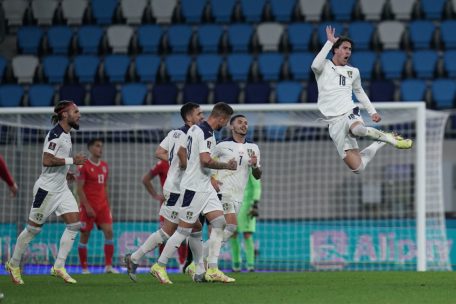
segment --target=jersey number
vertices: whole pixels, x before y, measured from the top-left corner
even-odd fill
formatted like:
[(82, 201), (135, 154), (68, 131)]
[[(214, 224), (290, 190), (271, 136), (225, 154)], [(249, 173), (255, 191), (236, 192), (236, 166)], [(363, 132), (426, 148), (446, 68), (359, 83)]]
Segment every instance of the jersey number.
[(190, 135), (187, 140), (187, 158), (189, 161), (191, 153), (192, 142), (192, 138)]
[(345, 76), (340, 75), (339, 81), (339, 85), (341, 86), (345, 86), (346, 78)]
[(243, 156), (240, 156), (239, 163), (239, 167), (241, 165)]
[(173, 146), (170, 152), (169, 153), (169, 158), (168, 156), (169, 163), (170, 165), (173, 159), (174, 153), (175, 144), (173, 144)]
[(104, 184), (104, 182), (105, 178), (103, 174), (98, 174), (98, 183), (100, 184)]

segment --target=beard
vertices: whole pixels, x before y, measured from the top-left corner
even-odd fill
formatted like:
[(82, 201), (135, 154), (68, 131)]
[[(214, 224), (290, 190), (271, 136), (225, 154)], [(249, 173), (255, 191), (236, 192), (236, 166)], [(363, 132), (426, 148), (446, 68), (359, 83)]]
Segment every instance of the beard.
[(69, 122), (69, 124), (68, 122), (69, 126), (76, 130), (79, 130), (79, 124), (76, 122)]

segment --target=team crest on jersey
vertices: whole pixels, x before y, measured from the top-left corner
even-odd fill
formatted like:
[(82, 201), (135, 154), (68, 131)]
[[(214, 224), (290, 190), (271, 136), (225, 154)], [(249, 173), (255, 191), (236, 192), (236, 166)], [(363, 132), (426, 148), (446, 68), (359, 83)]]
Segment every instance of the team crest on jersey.
[(247, 149), (247, 152), (250, 158), (251, 157), (255, 154), (254, 153), (253, 149)]
[(54, 151), (56, 147), (56, 143), (54, 142), (49, 142), (49, 144), (48, 149)]
[(347, 74), (349, 78), (352, 78), (352, 71), (347, 71)]
[(107, 171), (105, 166), (103, 166), (102, 169), (103, 173), (107, 173), (105, 172)]
[(186, 214), (186, 218), (189, 220), (191, 220), (193, 216), (193, 212), (192, 211), (188, 211)]
[(89, 171), (94, 172), (94, 169), (92, 168), (89, 169), (91, 170)]

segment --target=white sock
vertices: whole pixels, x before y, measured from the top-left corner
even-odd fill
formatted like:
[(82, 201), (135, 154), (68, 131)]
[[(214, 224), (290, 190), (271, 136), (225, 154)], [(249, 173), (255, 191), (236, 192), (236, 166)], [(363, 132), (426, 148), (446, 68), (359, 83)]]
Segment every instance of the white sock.
[(219, 256), (224, 234), (222, 228), (217, 228), (213, 227), (208, 242), (208, 256), (207, 260), (209, 269), (210, 268), (214, 268), (218, 267), (218, 258)]
[(32, 239), (38, 234), (41, 229), (42, 228), (36, 227), (29, 228), (29, 226), (27, 226), (20, 234), (18, 237), (12, 257), (10, 261), (11, 266), (15, 267), (19, 267), (20, 266), (20, 262), (24, 253)]
[(190, 236), (188, 240), (189, 246), (191, 250), (193, 255), (193, 259), (196, 266), (196, 274), (201, 274), (205, 272), (205, 270), (203, 260), (203, 248), (202, 235), (202, 231), (197, 231), (199, 232), (194, 232), (190, 234)]
[(173, 257), (175, 253), (187, 236), (189, 236), (191, 232), (191, 228), (183, 228), (179, 227), (176, 231), (168, 240), (158, 260), (159, 265), (164, 266), (166, 266), (168, 262), (169, 258)]
[(224, 231), (223, 240), (223, 244), (225, 244), (231, 237), (236, 231), (237, 227), (237, 225), (233, 224), (226, 224)]
[(60, 246), (54, 266), (56, 268), (62, 268), (65, 266), (65, 262), (68, 255), (72, 248), (75, 239), (79, 231), (77, 230), (71, 230), (67, 228), (66, 228), (63, 233), (60, 242)]
[(367, 135), (366, 136), (374, 140), (376, 140), (388, 143), (394, 146), (397, 142), (395, 138), (392, 136), (388, 136), (382, 131), (372, 127), (366, 127), (367, 131)]
[(160, 245), (165, 242), (169, 239), (169, 235), (161, 229), (159, 229), (148, 237), (144, 243), (131, 255), (131, 261), (136, 264), (138, 264), (141, 258), (147, 253), (153, 250)]
[(386, 143), (384, 142), (373, 142), (373, 143), (364, 149), (360, 152), (361, 158), (361, 163), (358, 169), (352, 171), (355, 173), (358, 174), (362, 172), (370, 161), (372, 160), (378, 150), (383, 147)]

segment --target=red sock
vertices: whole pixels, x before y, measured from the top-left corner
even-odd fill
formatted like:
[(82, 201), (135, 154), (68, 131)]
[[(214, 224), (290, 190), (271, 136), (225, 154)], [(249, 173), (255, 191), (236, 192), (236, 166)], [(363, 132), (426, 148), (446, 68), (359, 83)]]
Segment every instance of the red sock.
[(112, 259), (114, 252), (114, 246), (113, 241), (106, 241), (104, 246), (105, 260), (105, 265), (108, 266), (112, 265)]
[(187, 245), (185, 241), (184, 241), (178, 249), (179, 262), (180, 264), (184, 264), (186, 262), (187, 254)]
[(80, 260), (81, 266), (83, 269), (87, 269), (88, 268), (87, 257), (87, 245), (85, 244), (79, 244), (78, 249), (79, 256)]

